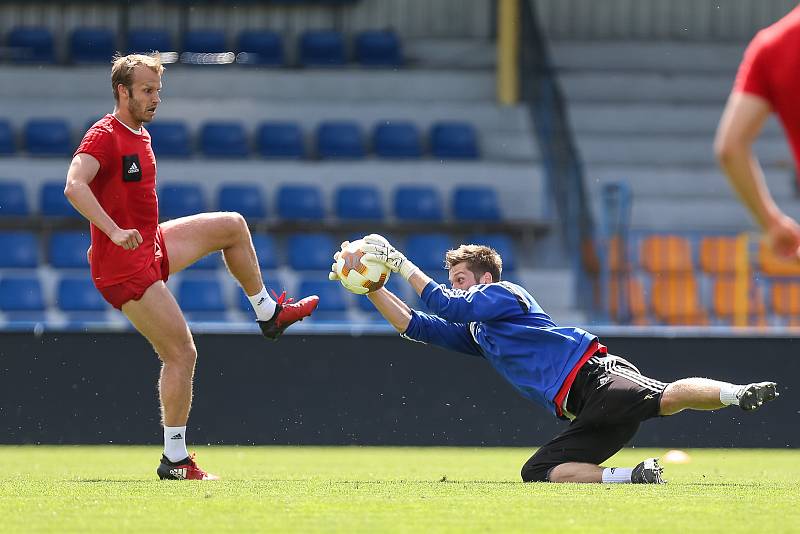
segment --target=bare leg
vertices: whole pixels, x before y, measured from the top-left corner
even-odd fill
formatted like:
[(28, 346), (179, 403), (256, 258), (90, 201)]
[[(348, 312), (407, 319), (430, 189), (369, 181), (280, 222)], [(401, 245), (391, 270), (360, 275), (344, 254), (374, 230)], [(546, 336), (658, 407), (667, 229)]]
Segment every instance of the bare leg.
[(197, 354), (191, 334), (176, 301), (162, 281), (159, 281), (150, 286), (139, 301), (130, 301), (121, 307), (123, 312), (131, 322), (150, 342), (163, 363), (160, 376), (159, 387), (163, 425), (173, 427), (186, 425), (191, 405), (192, 393), (192, 382)]
[(594, 483), (598, 483), (602, 482), (602, 476), (603, 468), (595, 464), (585, 463), (570, 462), (561, 464), (551, 470), (549, 480), (553, 482)]
[(672, 415), (685, 409), (704, 410), (715, 410), (725, 406), (720, 400), (720, 392), (721, 388), (730, 384), (714, 380), (696, 377), (683, 379), (670, 383), (663, 392), (660, 407), (660, 415)]
[(240, 284), (247, 295), (255, 295), (264, 287), (256, 254), (253, 246), (250, 232), (246, 222), (240, 214), (232, 212), (218, 212), (201, 214), (177, 219), (161, 224), (170, 265), (170, 274), (181, 271), (207, 254), (217, 251), (222, 251), (225, 262), (231, 274)]

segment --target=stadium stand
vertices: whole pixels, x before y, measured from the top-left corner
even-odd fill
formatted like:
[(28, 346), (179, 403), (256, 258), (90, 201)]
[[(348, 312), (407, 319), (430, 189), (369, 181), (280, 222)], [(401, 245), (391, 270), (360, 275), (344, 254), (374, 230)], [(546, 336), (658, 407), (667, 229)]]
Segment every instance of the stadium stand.
[(400, 67), (403, 62), (400, 40), (396, 33), (392, 31), (365, 31), (358, 34), (355, 39), (355, 53), (356, 59), (361, 65), (375, 67)]
[(0, 268), (34, 268), (38, 266), (39, 251), (37, 239), (34, 233), (18, 231), (16, 232), (0, 232), (0, 249), (5, 252), (0, 256)]
[(60, 232), (54, 232), (50, 237), (48, 249), (48, 259), (51, 266), (60, 269), (67, 268), (86, 269), (87, 265), (87, 250), (91, 243), (89, 233), (85, 231), (64, 231)]
[(249, 150), (247, 137), (243, 125), (235, 121), (210, 121), (202, 124), (200, 135), (200, 144), (203, 155), (209, 157), (236, 158), (243, 158), (249, 155)]
[(192, 153), (190, 137), (187, 125), (183, 121), (175, 120), (166, 120), (149, 123), (146, 127), (151, 136), (151, 141), (153, 150), (157, 157), (178, 157), (182, 158), (189, 157)]
[(431, 150), (434, 156), (443, 159), (477, 159), (479, 156), (477, 134), (473, 126), (469, 124), (461, 122), (442, 122), (432, 125), (430, 135)]
[(502, 218), (496, 192), (492, 187), (479, 187), (473, 186), (471, 187), (458, 187), (453, 190), (453, 210), (455, 218), (462, 221), (498, 221)]
[(55, 62), (54, 45), (52, 32), (47, 27), (34, 27), (18, 26), (9, 31), (6, 44), (10, 50), (10, 57), (14, 63), (25, 64), (51, 64)]
[(381, 221), (384, 217), (384, 211), (382, 205), (380, 193), (378, 189), (371, 186), (361, 186), (353, 185), (351, 186), (342, 186), (337, 189), (335, 202), (336, 208), (336, 216), (341, 219), (360, 220), (368, 220)]
[(29, 154), (39, 156), (67, 156), (71, 155), (73, 149), (73, 145), (71, 141), (70, 129), (68, 124), (65, 120), (56, 118), (48, 118), (46, 119), (31, 119), (25, 125), (24, 137), (25, 139), (25, 148)]
[(16, 149), (13, 132), (9, 121), (0, 119), (0, 155), (10, 155), (15, 153)]
[(265, 122), (259, 125), (257, 135), (257, 144), (260, 155), (266, 158), (301, 158), (305, 157), (305, 151), (303, 134), (299, 125), (293, 122)]
[(183, 37), (183, 51), (191, 53), (221, 53), (230, 50), (226, 44), (226, 36), (224, 32), (220, 30), (208, 29), (198, 29), (196, 30), (190, 30), (185, 33)]
[(262, 66), (284, 66), (286, 62), (283, 44), (280, 36), (277, 32), (269, 31), (254, 31), (243, 31), (238, 35), (237, 51), (241, 54), (237, 60), (238, 63)]
[(173, 184), (161, 186), (159, 190), (159, 215), (164, 219), (172, 219), (182, 217), (207, 211), (207, 207), (203, 191), (197, 184)]
[(37, 276), (11, 276), (0, 279), (0, 310), (8, 318), (23, 321), (41, 321), (45, 319), (45, 312), (46, 308), (40, 281)]
[(307, 234), (295, 234), (288, 237), (287, 247), (288, 261), (289, 266), (298, 271), (314, 271), (325, 273), (330, 270), (332, 253), (340, 248), (329, 235), (320, 233), (309, 233)]
[(41, 186), (40, 194), (39, 213), (43, 216), (57, 218), (76, 218), (80, 216), (64, 195), (64, 187), (65, 185), (63, 181), (48, 181)]
[(440, 195), (437, 190), (432, 187), (424, 186), (399, 186), (394, 193), (394, 211), (395, 215), (399, 220), (420, 222), (419, 221), (437, 222), (444, 220), (444, 212), (443, 203)]
[(99, 27), (84, 27), (73, 30), (70, 41), (71, 61), (77, 64), (109, 64), (117, 49), (115, 35), (111, 29)]
[(29, 215), (29, 210), (26, 191), (22, 183), (14, 181), (3, 181), (0, 178), (0, 216), (15, 217), (24, 217)]
[(267, 213), (266, 206), (261, 189), (255, 185), (243, 184), (228, 184), (219, 188), (217, 206), (220, 211), (228, 211), (237, 212), (248, 219), (261, 219), (265, 218)]
[(324, 159), (359, 159), (365, 157), (364, 136), (358, 123), (351, 121), (327, 121), (320, 124), (317, 129), (317, 155)]
[(387, 121), (375, 125), (373, 132), (373, 144), (375, 153), (379, 156), (385, 158), (420, 158), (423, 152), (421, 143), (419, 130), (414, 123), (407, 121)]
[(165, 52), (174, 50), (172, 39), (170, 33), (164, 29), (157, 29), (141, 28), (139, 29), (130, 29), (127, 35), (127, 49), (129, 53), (149, 53), (154, 51)]
[(299, 51), (300, 65), (307, 67), (332, 67), (345, 65), (346, 61), (345, 43), (343, 35), (339, 32), (331, 30), (312, 30), (305, 32), (300, 38)]
[(325, 209), (323, 203), (321, 190), (315, 185), (289, 185), (279, 187), (277, 195), (277, 212), (280, 218), (286, 220), (322, 220), (325, 215)]

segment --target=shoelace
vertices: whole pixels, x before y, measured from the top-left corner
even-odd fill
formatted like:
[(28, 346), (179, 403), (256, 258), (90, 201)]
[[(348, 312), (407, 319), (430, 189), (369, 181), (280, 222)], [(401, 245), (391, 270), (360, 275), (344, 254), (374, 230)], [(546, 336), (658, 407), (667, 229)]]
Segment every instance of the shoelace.
[(202, 476), (206, 476), (207, 474), (205, 471), (200, 468), (197, 465), (195, 461), (196, 453), (192, 452), (189, 457), (189, 464), (195, 469), (202, 474), (200, 475)]
[(274, 290), (270, 289), (277, 304), (282, 306), (283, 305), (287, 305), (293, 302), (294, 300), (292, 297), (286, 298), (286, 291), (284, 290), (279, 296)]

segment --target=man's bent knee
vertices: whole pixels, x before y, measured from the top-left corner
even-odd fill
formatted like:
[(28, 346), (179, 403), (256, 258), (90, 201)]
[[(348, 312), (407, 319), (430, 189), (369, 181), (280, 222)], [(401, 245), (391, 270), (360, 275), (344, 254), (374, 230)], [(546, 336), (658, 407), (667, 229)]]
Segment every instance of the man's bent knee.
[(521, 475), (523, 482), (549, 482), (549, 474), (553, 467), (553, 465), (536, 463), (526, 463), (521, 470)]
[(197, 359), (197, 352), (193, 343), (188, 343), (181, 346), (176, 346), (157, 350), (158, 357), (166, 364), (193, 370)]

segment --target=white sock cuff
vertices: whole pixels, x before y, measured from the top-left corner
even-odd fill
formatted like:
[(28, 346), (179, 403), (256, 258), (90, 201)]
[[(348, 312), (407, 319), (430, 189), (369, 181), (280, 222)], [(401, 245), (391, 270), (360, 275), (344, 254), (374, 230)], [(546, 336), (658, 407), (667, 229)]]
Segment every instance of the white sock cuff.
[(602, 483), (631, 483), (631, 475), (633, 468), (618, 468), (604, 468), (602, 474)]
[(719, 398), (721, 403), (725, 405), (739, 405), (739, 399), (737, 394), (743, 386), (734, 384), (724, 383), (720, 388)]
[(164, 455), (172, 462), (177, 462), (186, 458), (189, 456), (186, 446), (186, 426), (174, 427), (164, 426)]
[(265, 286), (263, 286), (257, 294), (247, 297), (251, 304), (256, 314), (258, 320), (265, 321), (271, 319), (275, 312), (276, 304), (269, 294)]

